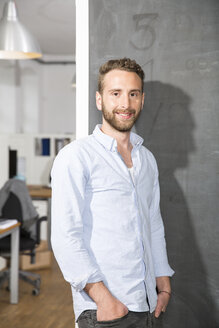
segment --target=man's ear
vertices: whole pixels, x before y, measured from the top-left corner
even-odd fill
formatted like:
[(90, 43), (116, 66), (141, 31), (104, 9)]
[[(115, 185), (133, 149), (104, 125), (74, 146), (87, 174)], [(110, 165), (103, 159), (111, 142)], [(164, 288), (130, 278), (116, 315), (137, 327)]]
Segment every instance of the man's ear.
[(97, 109), (101, 111), (102, 109), (102, 98), (101, 94), (97, 91), (96, 92), (96, 105)]
[(141, 111), (143, 109), (145, 97), (145, 93), (142, 94), (142, 98)]

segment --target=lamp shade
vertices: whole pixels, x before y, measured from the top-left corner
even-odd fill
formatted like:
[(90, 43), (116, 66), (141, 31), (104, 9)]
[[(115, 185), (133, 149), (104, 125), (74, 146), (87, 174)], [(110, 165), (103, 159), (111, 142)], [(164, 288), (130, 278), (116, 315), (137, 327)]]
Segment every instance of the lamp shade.
[(0, 22), (0, 59), (27, 59), (38, 58), (42, 56), (41, 50), (39, 45), (37, 41), (23, 25), (19, 22), (17, 14), (17, 10), (14, 1), (10, 1), (5, 4), (3, 14), (3, 16)]

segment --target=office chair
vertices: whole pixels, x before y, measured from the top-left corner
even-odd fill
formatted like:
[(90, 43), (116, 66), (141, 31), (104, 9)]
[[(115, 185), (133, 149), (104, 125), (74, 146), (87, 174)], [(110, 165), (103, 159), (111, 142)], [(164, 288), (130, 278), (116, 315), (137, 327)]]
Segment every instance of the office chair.
[[(30, 262), (35, 264), (35, 252), (36, 246), (40, 244), (40, 226), (41, 222), (47, 220), (46, 216), (41, 218), (37, 217), (32, 220), (36, 230), (36, 238), (32, 237), (30, 232), (27, 231), (24, 227), (22, 208), (19, 198), (11, 191), (2, 209), (2, 213), (1, 217), (9, 219), (17, 219), (21, 223), (20, 230), (20, 254), (30, 256)], [(38, 295), (40, 291), (40, 287), (41, 281), (40, 275), (35, 273), (24, 271), (19, 270), (19, 278), (33, 286), (32, 295)], [(6, 258), (10, 258), (10, 246), (11, 248), (10, 240), (11, 236), (7, 236), (7, 237), (0, 239), (0, 256)], [(0, 276), (0, 285), (2, 285), (5, 280), (9, 280), (10, 275), (9, 270), (4, 270)]]

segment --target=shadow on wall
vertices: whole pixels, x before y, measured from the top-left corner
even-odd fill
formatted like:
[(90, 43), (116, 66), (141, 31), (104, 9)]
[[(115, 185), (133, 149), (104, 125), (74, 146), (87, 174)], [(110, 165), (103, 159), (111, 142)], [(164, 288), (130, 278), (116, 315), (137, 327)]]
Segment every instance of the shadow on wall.
[[(140, 118), (135, 126), (136, 132), (144, 138), (145, 144), (153, 153), (157, 159), (160, 175), (161, 197), (161, 210), (165, 225), (167, 245), (169, 261), (175, 272), (172, 281), (173, 294), (167, 311), (163, 317), (163, 328), (188, 328), (215, 328), (219, 326), (216, 324), (215, 305), (208, 288), (206, 269), (203, 264), (192, 222), (195, 218), (191, 217), (187, 203), (181, 187), (176, 179), (174, 175), (175, 171), (187, 167), (189, 154), (196, 151), (193, 136), (193, 131), (195, 128), (194, 120), (190, 111), (191, 97), (180, 89), (168, 84), (154, 81), (145, 83), (145, 105)], [(187, 182), (185, 175), (180, 182), (185, 186)]]

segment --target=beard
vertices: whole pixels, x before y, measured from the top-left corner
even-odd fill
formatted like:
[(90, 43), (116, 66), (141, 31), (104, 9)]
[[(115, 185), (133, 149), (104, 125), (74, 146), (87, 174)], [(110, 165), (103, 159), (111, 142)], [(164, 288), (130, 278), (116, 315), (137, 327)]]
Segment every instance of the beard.
[[(111, 112), (108, 111), (103, 102), (102, 107), (102, 113), (105, 120), (108, 124), (116, 130), (120, 132), (127, 132), (131, 131), (132, 127), (139, 117), (141, 112), (141, 109), (136, 115), (136, 110), (132, 109), (123, 110), (119, 110), (115, 109)], [(128, 114), (132, 114), (131, 118), (123, 121), (120, 121), (117, 117), (117, 113), (123, 114), (121, 113)]]

